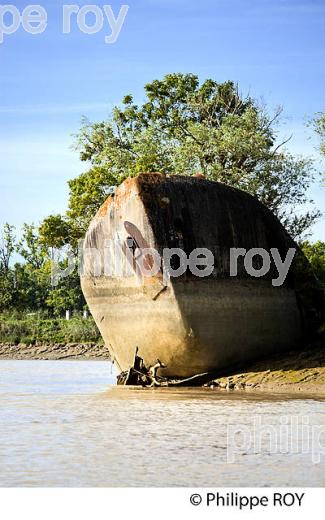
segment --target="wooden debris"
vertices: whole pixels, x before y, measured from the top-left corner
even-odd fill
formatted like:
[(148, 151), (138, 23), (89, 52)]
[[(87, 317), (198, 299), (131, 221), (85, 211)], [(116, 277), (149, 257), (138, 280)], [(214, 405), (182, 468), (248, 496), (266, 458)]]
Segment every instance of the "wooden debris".
[(186, 387), (201, 386), (211, 379), (211, 375), (207, 372), (195, 375), (191, 377), (182, 379), (169, 379), (158, 375), (158, 370), (166, 368), (168, 367), (158, 359), (156, 363), (148, 368), (146, 368), (143, 359), (138, 354), (139, 348), (136, 347), (133, 365), (128, 370), (121, 373), (117, 378), (117, 385), (124, 385), (143, 386), (152, 387), (171, 387), (175, 386), (182, 387)]

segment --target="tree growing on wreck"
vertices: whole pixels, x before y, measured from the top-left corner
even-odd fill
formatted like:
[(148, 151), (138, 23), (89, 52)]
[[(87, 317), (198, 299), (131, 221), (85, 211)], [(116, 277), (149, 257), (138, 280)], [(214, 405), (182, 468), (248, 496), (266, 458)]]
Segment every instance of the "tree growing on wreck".
[(84, 119), (75, 144), (82, 160), (91, 163), (91, 169), (69, 182), (70, 196), (67, 218), (83, 234), (91, 218), (107, 196), (109, 187), (120, 183), (126, 176), (145, 171), (158, 171), (170, 174), (202, 172), (209, 179), (219, 181), (251, 193), (269, 207), (280, 219), (289, 232), (296, 238), (306, 234), (320, 214), (317, 210), (302, 211), (304, 204), (311, 203), (306, 192), (317, 175), (309, 158), (295, 157), (284, 148), (287, 141), (277, 142), (277, 127), (281, 113), (280, 108), (272, 116), (250, 96), (242, 96), (234, 83), (230, 81), (222, 83), (209, 79), (201, 84), (196, 74), (178, 74), (166, 75), (162, 80), (155, 80), (145, 86), (146, 98), (142, 104), (136, 104), (131, 95), (125, 96), (120, 106), (114, 108), (109, 119), (94, 124)]

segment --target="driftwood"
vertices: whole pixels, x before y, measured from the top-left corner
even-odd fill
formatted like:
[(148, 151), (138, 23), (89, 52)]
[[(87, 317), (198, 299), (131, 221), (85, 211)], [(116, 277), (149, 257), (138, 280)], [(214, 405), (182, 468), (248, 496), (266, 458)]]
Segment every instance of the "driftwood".
[(157, 373), (160, 368), (166, 368), (166, 365), (158, 359), (156, 364), (147, 368), (144, 364), (143, 360), (138, 354), (138, 347), (136, 347), (133, 365), (127, 370), (118, 375), (117, 381), (117, 385), (149, 386), (161, 386), (162, 378), (157, 377)]
[(142, 358), (138, 354), (139, 348), (136, 347), (133, 365), (128, 370), (121, 373), (117, 378), (117, 385), (124, 385), (140, 386), (153, 387), (186, 387), (201, 386), (206, 383), (211, 379), (211, 374), (207, 372), (206, 373), (198, 374), (188, 378), (180, 379), (169, 379), (158, 375), (158, 370), (166, 368), (168, 367), (158, 359), (156, 363), (148, 368), (146, 367)]
[(149, 376), (149, 372), (145, 366), (142, 357), (138, 356), (138, 352), (139, 348), (136, 347), (134, 359), (133, 366), (126, 371), (120, 373), (117, 378), (117, 385), (124, 385), (147, 386), (152, 382)]

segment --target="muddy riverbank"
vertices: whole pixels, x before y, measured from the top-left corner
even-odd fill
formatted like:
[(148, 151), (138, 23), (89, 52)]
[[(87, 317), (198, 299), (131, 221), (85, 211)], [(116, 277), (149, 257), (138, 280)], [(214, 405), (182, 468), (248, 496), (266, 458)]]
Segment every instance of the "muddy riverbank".
[(73, 343), (64, 344), (60, 343), (49, 345), (32, 345), (20, 344), (16, 345), (12, 344), (4, 344), (3, 342), (0, 346), (0, 359), (13, 360), (67, 360), (71, 359), (82, 360), (109, 360), (110, 358), (108, 349), (105, 346), (92, 343), (87, 344)]
[[(288, 393), (305, 393), (325, 395), (325, 341), (320, 341), (312, 347), (275, 356), (255, 362), (239, 370), (233, 370), (225, 375), (214, 380), (210, 384), (211, 388), (222, 391), (241, 391), (254, 391)], [(14, 344), (0, 344), (0, 360), (75, 360), (110, 360), (108, 349), (104, 345), (92, 344), (68, 343), (70, 344), (36, 345)]]
[(241, 370), (235, 370), (226, 376), (218, 378), (210, 383), (211, 387), (223, 391), (254, 391), (288, 393), (295, 392), (325, 395), (325, 341), (320, 341), (311, 348), (306, 348), (301, 350), (297, 350), (280, 355), (270, 357), (253, 363)]

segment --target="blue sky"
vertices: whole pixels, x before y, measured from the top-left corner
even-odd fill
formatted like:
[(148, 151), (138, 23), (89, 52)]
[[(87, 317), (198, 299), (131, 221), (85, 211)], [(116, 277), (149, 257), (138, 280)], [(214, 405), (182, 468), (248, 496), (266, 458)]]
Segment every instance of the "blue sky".
[[(305, 123), (316, 112), (325, 110), (325, 0), (168, 0), (124, 0), (129, 10), (116, 44), (104, 44), (104, 36), (111, 34), (107, 21), (99, 34), (87, 35), (79, 30), (72, 16), (71, 34), (62, 34), (62, 5), (72, 3), (82, 6), (93, 2), (87, 1), (37, 0), (47, 10), (48, 26), (44, 34), (30, 35), (21, 28), (13, 34), (5, 37), (0, 49), (0, 183), (1, 193), (0, 222), (9, 221), (19, 226), (24, 221), (37, 223), (48, 214), (65, 211), (68, 192), (66, 182), (88, 168), (70, 148), (83, 114), (93, 120), (104, 119), (108, 114), (111, 106), (119, 102), (124, 94), (132, 92), (139, 101), (143, 98), (143, 84), (170, 72), (195, 72), (203, 80), (209, 76), (219, 81), (230, 79), (238, 81), (241, 90), (265, 101), (270, 108), (284, 105), (284, 124), (280, 131), (283, 136), (294, 134), (288, 148), (293, 152), (313, 156), (318, 162), (317, 139)], [(310, 191), (320, 209), (325, 209), (325, 196), (318, 185)], [(324, 220), (314, 227), (314, 239), (325, 239)], [(29, 2), (13, 0), (12, 4), (22, 11)], [(110, 2), (116, 16), (123, 2)], [(100, 8), (109, 1), (95, 1)]]

